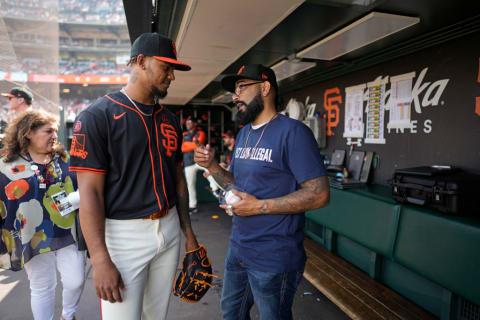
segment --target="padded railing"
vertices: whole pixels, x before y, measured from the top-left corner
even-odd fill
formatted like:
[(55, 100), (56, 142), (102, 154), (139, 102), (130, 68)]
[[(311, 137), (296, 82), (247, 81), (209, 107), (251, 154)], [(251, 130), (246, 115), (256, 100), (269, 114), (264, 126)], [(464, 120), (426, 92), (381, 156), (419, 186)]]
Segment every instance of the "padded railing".
[(331, 188), (331, 204), (327, 207), (306, 213), (307, 221), (307, 235), (318, 241), (316, 235), (318, 231), (308, 227), (310, 221), (323, 226), (332, 231), (358, 243), (376, 253), (388, 258), (433, 282), (475, 303), (480, 305), (480, 248), (480, 219), (475, 217), (465, 218), (444, 215), (424, 208), (397, 204), (391, 199), (389, 187), (375, 186), (361, 189), (340, 190)]

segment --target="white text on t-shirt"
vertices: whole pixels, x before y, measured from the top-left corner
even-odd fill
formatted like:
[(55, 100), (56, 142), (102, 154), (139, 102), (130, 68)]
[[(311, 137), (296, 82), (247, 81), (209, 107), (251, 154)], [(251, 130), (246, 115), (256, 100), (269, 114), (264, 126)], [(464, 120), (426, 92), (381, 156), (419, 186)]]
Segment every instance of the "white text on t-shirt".
[(245, 148), (239, 146), (236, 150), (235, 154), (235, 158), (242, 159), (247, 159), (268, 162), (272, 162), (271, 158), (272, 150), (273, 149), (257, 148), (253, 148), (249, 147)]

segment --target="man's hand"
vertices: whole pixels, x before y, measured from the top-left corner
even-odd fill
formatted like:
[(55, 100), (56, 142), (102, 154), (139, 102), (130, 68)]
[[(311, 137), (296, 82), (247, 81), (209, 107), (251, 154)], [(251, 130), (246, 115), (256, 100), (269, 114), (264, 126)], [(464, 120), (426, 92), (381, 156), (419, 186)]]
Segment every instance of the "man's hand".
[(199, 246), (198, 242), (195, 235), (190, 225), (186, 230), (185, 233), (185, 248), (187, 252), (193, 250), (197, 249)]
[(233, 174), (220, 167), (216, 160), (214, 159), (215, 153), (214, 149), (207, 144), (206, 146), (200, 145), (194, 150), (194, 159), (195, 163), (208, 170), (210, 174), (221, 188), (226, 188), (227, 183), (234, 184)]
[[(259, 207), (261, 201), (254, 196), (247, 193), (238, 191), (239, 190), (232, 189), (232, 192), (241, 199), (241, 200), (232, 204), (232, 211), (234, 215), (243, 216), (248, 216), (253, 215), (260, 214)], [(220, 205), (220, 207), (225, 210), (228, 215), (227, 208), (228, 205), (224, 204)]]
[(123, 281), (119, 272), (111, 260), (93, 265), (93, 277), (96, 293), (99, 298), (103, 300), (107, 300), (112, 303), (118, 302), (122, 302), (121, 290), (125, 290), (125, 287)]
[(221, 205), (220, 207), (226, 210), (227, 215), (229, 211), (235, 215), (248, 216), (258, 214), (293, 214), (302, 213), (329, 205), (330, 198), (328, 178), (325, 176), (321, 176), (308, 180), (302, 183), (300, 189), (287, 195), (281, 197), (261, 200), (252, 195), (242, 192), (236, 190), (232, 190), (235, 195), (241, 198), (241, 200), (231, 205)]
[(212, 149), (208, 143), (206, 146), (202, 145), (199, 145), (194, 151), (194, 161), (199, 165), (207, 169), (209, 169), (212, 165), (215, 160), (214, 161), (215, 152), (213, 148)]

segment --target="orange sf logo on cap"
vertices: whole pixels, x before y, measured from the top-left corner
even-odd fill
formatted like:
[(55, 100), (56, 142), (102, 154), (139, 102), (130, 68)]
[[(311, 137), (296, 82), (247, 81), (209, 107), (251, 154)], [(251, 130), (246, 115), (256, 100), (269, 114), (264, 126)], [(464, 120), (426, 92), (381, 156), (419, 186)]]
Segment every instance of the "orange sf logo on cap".
[(239, 70), (237, 73), (237, 75), (240, 75), (244, 68), (245, 68), (244, 64)]
[(267, 79), (268, 81), (268, 77), (264, 74), (262, 74), (262, 79)]

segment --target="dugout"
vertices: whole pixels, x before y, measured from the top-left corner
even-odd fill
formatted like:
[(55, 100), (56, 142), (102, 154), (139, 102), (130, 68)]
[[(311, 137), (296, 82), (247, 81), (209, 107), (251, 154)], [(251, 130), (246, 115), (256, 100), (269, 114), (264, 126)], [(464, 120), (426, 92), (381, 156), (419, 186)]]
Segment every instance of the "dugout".
[[(325, 117), (326, 146), (318, 151), (330, 156), (334, 150), (343, 149), (349, 154), (352, 141), (354, 150), (375, 152), (375, 167), (370, 178), (371, 186), (352, 190), (333, 190), (330, 207), (307, 213), (307, 236), (367, 275), (419, 306), (431, 315), (443, 319), (480, 319), (480, 258), (476, 244), (480, 239), (480, 221), (476, 211), (468, 218), (449, 216), (423, 208), (393, 202), (387, 182), (395, 169), (423, 165), (454, 165), (472, 173), (480, 174), (480, 68), (479, 51), (480, 29), (480, 3), (473, 1), (458, 2), (453, 0), (435, 1), (316, 0), (298, 1), (162, 1), (138, 3), (132, 0), (124, 0), (130, 39), (134, 40), (141, 32), (156, 31), (176, 40), (179, 58), (192, 65), (192, 72), (179, 75), (165, 102), (175, 107), (198, 103), (228, 103), (230, 97), (221, 90), (219, 82), (223, 74), (235, 73), (243, 64), (261, 63), (274, 68), (279, 79), (280, 93), (285, 103), (292, 98), (316, 104), (316, 115)], [(370, 121), (367, 116), (369, 88), (379, 89), (379, 121)], [(360, 108), (360, 119), (353, 119), (357, 126), (348, 121), (354, 114), (355, 98)]]

